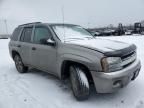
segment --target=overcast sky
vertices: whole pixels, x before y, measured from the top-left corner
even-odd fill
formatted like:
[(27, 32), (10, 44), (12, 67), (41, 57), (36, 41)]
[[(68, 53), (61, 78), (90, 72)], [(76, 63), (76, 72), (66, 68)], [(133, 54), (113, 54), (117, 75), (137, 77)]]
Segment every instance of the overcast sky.
[(58, 22), (62, 23), (63, 22), (62, 13), (62, 7), (64, 7), (64, 22), (69, 23), (79, 24), (85, 27), (93, 27), (106, 26), (110, 24), (118, 25), (119, 21), (125, 24), (133, 23), (139, 21), (144, 20), (144, 0), (0, 0), (0, 32), (5, 32), (5, 28), (4, 24), (2, 20), (6, 18), (8, 25), (8, 31), (11, 33), (15, 26), (22, 23), (38, 21), (47, 22)]

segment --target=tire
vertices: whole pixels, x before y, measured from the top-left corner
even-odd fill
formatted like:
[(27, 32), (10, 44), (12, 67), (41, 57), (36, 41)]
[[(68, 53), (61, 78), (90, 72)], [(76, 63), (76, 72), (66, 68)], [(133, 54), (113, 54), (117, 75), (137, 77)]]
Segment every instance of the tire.
[(72, 89), (74, 95), (77, 100), (82, 101), (88, 99), (90, 94), (89, 84), (87, 76), (86, 77), (85, 73), (81, 67), (77, 66), (70, 66), (70, 78)]
[(18, 54), (16, 55), (15, 55), (14, 59), (16, 68), (19, 73), (26, 73), (28, 71), (28, 67), (26, 65), (25, 67), (20, 56)]

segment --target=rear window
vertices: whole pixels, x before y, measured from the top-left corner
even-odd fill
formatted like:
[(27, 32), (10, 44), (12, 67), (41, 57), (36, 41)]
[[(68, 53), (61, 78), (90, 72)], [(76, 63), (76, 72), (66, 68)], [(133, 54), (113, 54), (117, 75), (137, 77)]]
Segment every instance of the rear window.
[(11, 39), (11, 40), (16, 41), (17, 41), (22, 29), (23, 28), (16, 28), (13, 33)]

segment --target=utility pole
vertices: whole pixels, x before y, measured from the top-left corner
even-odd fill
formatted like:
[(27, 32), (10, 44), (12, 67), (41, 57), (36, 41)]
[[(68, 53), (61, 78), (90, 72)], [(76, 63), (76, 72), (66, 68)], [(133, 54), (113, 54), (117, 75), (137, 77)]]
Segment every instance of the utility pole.
[(4, 21), (6, 29), (6, 34), (8, 34), (8, 30), (7, 21), (5, 18)]
[(64, 28), (65, 19), (64, 6), (63, 4), (61, 8), (62, 14), (62, 19), (64, 32), (64, 43), (65, 41), (65, 26)]

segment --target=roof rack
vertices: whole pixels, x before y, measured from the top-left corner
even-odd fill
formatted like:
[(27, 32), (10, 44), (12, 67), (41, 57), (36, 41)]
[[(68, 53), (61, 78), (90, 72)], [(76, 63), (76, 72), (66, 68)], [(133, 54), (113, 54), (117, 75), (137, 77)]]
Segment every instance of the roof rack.
[(28, 23), (20, 25), (19, 26), (29, 25), (32, 24), (37, 24), (42, 22), (31, 22), (33, 23)]

